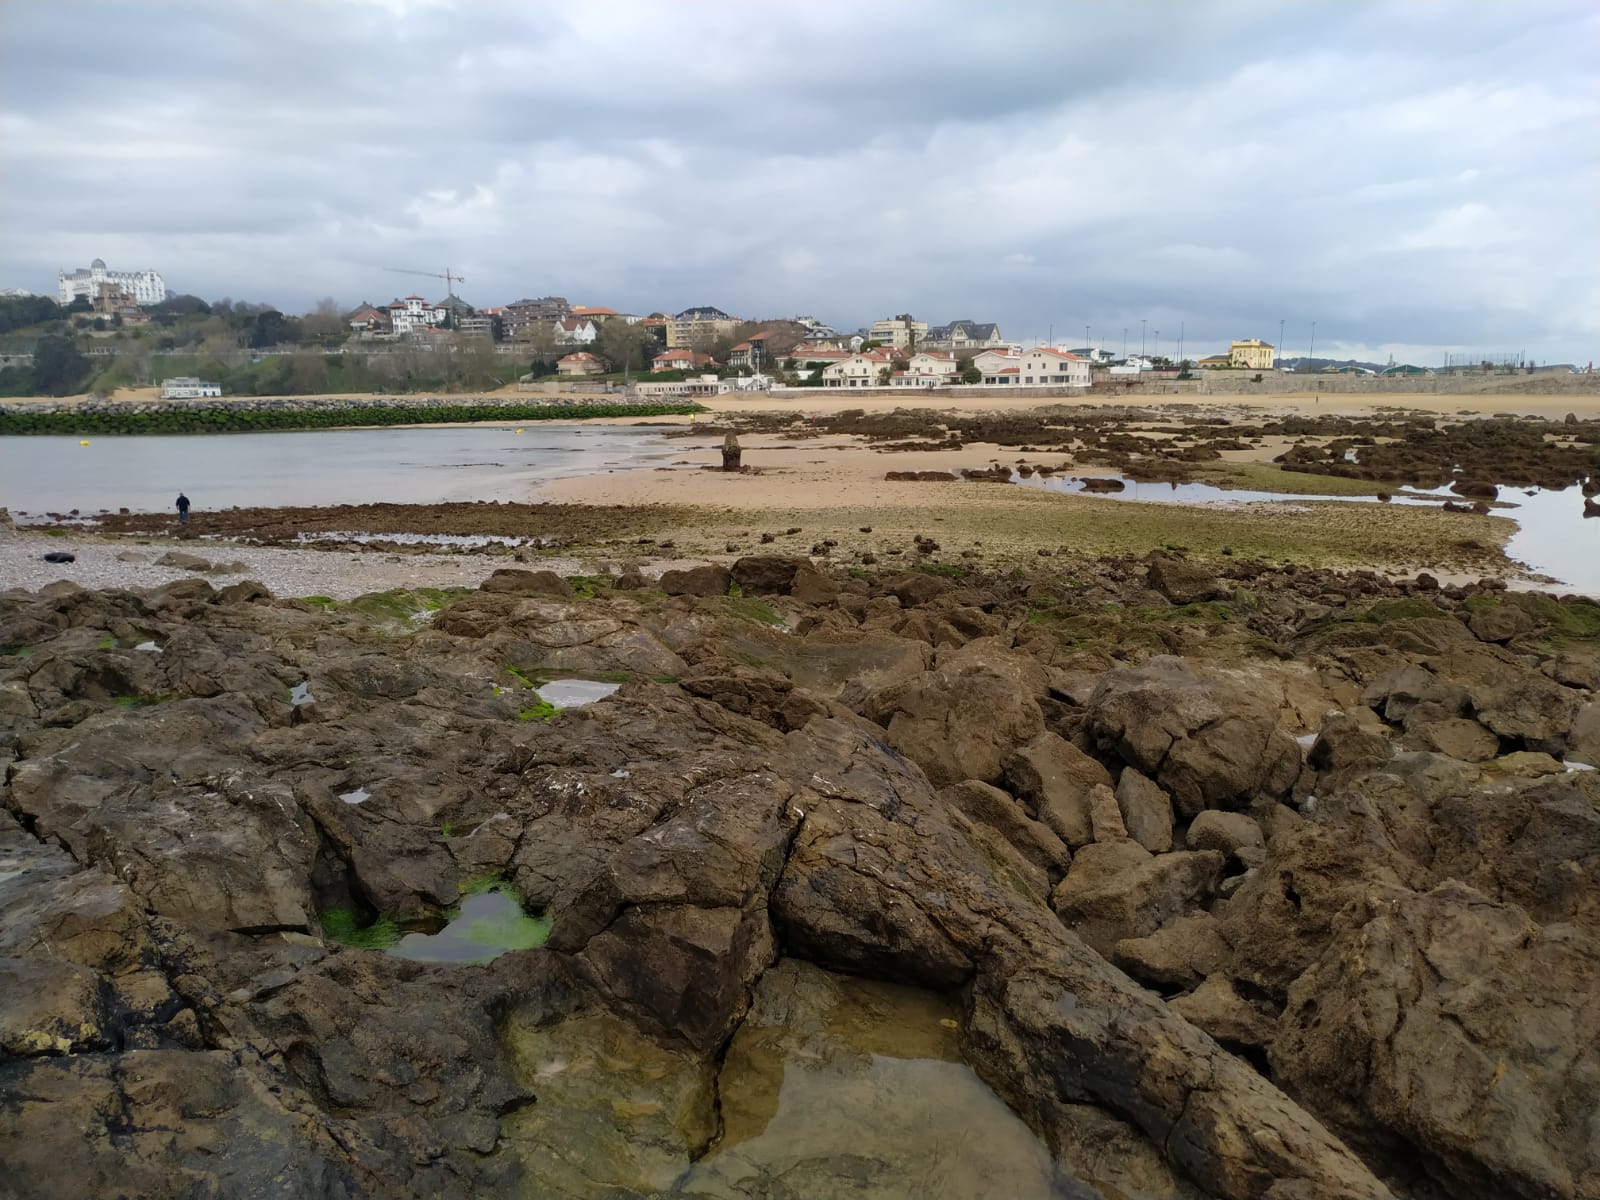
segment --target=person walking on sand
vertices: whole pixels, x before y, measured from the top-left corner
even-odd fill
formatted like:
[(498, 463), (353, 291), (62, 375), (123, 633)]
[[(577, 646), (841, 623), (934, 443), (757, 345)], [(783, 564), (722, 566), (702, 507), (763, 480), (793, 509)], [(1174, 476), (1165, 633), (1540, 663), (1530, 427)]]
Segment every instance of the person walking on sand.
[(176, 501), (176, 506), (179, 516), (180, 524), (186, 525), (189, 519), (190, 501), (187, 496), (180, 491)]

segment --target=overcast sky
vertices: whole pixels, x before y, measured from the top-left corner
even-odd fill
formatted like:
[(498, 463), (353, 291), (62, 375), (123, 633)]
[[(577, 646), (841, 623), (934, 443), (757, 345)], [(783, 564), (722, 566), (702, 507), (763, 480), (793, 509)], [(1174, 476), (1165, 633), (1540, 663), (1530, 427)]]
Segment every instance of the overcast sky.
[(1256, 335), (1304, 354), (1315, 320), (1317, 353), (1435, 362), (1444, 348), (1523, 351), (1539, 361), (1600, 359), (1600, 11), (1594, 0), (1104, 0), (803, 2), (450, 0), (0, 0), (0, 284), (53, 293), (56, 272), (102, 256), (113, 269), (158, 268), (172, 290), (271, 302), (296, 313), (331, 295), (345, 305), (443, 286), (382, 271), (388, 265), (463, 272), (462, 296), (481, 307), (548, 293), (638, 313), (710, 303), (749, 318), (813, 314), (844, 329), (907, 310), (928, 321), (996, 320), (1008, 339), (1105, 340), (1175, 350), (1181, 322), (1191, 355)]

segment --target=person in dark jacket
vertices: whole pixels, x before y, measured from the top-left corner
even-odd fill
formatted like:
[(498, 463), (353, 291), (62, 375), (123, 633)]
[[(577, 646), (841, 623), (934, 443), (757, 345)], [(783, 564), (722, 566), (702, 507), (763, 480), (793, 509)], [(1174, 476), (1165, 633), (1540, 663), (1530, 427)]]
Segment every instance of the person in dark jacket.
[(187, 524), (189, 519), (190, 501), (186, 495), (180, 492), (176, 501), (176, 505), (179, 516), (180, 524)]

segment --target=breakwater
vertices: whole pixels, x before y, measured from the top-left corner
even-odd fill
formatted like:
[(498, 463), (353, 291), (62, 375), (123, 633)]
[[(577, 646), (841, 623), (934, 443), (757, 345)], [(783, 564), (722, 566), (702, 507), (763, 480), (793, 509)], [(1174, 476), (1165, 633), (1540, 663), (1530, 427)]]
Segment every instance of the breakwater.
[(702, 410), (692, 403), (593, 402), (579, 397), (554, 397), (534, 402), (525, 397), (406, 397), (360, 398), (298, 397), (140, 401), (97, 400), (48, 402), (0, 403), (0, 436), (44, 434), (172, 434), (289, 431), (434, 423), (454, 424), (498, 420), (528, 422), (547, 420), (567, 421), (607, 417), (642, 417), (687, 414)]

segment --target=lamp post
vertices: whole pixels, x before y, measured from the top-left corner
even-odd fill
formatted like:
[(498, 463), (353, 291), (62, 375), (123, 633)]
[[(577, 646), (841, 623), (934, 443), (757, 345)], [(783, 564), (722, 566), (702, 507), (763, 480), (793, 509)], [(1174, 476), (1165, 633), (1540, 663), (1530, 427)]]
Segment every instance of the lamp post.
[(1145, 356), (1146, 350), (1145, 333), (1146, 319), (1141, 318), (1141, 359)]
[(1185, 323), (1180, 320), (1180, 329), (1178, 355), (1180, 369), (1184, 361), (1184, 335)]
[[(1311, 321), (1310, 348), (1308, 352), (1308, 359), (1314, 359), (1314, 354), (1316, 321)], [(1308, 367), (1311, 365), (1308, 362)]]
[(1127, 340), (1128, 330), (1125, 326), (1123, 331), (1122, 358), (1125, 360), (1127, 356)]
[(1160, 334), (1159, 330), (1154, 330), (1154, 357), (1160, 357), (1159, 350), (1159, 344)]
[(1285, 320), (1280, 318), (1280, 335), (1277, 350), (1278, 355), (1284, 353), (1284, 332)]

